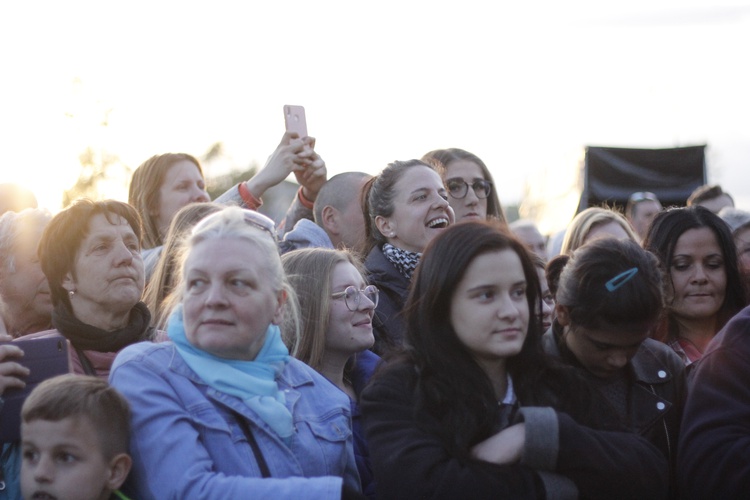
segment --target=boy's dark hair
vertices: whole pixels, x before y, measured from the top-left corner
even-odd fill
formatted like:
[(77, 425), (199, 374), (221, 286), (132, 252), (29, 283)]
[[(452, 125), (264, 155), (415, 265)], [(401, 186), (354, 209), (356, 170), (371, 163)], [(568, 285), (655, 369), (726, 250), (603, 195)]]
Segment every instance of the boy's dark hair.
[(66, 374), (46, 380), (34, 389), (24, 403), (22, 409), (22, 420), (25, 424), (35, 420), (59, 421), (71, 417), (85, 417), (90, 420), (99, 437), (103, 456), (108, 460), (121, 453), (128, 453), (130, 434), (130, 408), (125, 398), (105, 381), (97, 377), (71, 374)]

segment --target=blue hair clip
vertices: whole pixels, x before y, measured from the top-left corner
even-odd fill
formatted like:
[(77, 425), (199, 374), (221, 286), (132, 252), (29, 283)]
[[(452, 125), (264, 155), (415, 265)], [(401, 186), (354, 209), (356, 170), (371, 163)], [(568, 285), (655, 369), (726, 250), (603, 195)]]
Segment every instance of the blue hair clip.
[(632, 278), (638, 271), (638, 267), (634, 267), (617, 275), (608, 281), (607, 281), (605, 285), (608, 291), (612, 292), (616, 290), (622, 286)]

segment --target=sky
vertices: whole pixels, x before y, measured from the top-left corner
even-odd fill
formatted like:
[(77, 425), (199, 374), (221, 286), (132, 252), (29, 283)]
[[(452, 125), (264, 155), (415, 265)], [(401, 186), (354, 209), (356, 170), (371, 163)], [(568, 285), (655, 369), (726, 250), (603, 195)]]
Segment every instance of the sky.
[[(750, 209), (750, 78), (746, 53), (750, 45), (750, 1), (714, 0), (519, 2), (389, 0), (373, 3), (350, 1), (214, 2), (120, 2), (71, 0), (64, 2), (5, 2), (0, 9), (0, 135), (4, 160), (0, 165), (0, 182), (14, 181), (31, 187), (43, 207), (59, 211), (61, 190), (74, 184), (80, 169), (78, 157), (88, 146), (99, 154), (116, 155), (132, 169), (154, 154), (178, 150), (200, 156), (217, 140), (224, 144), (225, 158), (207, 167), (208, 176), (256, 163), (263, 164), (283, 134), (283, 104), (305, 105), (310, 134), (331, 175), (350, 169), (376, 174), (391, 161), (417, 158), (435, 148), (459, 147), (477, 154), (491, 169), (501, 200), (538, 214), (540, 227), (548, 232), (558, 228), (573, 216), (578, 195), (580, 162), (586, 145), (655, 148), (707, 144), (708, 178), (733, 194), (740, 208)], [(107, 187), (113, 197), (126, 200), (126, 179)]]

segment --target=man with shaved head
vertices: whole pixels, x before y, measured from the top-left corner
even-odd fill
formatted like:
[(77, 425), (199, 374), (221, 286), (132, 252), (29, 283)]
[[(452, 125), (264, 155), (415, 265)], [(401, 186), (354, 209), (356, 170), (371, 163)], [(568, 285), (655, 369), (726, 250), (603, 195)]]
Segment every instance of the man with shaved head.
[(364, 239), (364, 221), (360, 201), (363, 184), (372, 176), (362, 172), (346, 172), (331, 177), (322, 187), (315, 201), (313, 209), (314, 222), (307, 219), (301, 219), (279, 244), (283, 253), (302, 248), (314, 247), (359, 249)]

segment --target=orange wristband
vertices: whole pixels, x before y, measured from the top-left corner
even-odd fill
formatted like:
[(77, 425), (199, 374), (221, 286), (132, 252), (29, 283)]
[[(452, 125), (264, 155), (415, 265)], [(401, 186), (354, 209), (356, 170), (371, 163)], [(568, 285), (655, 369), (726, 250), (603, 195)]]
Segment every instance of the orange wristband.
[(307, 208), (312, 210), (314, 205), (314, 201), (311, 201), (306, 198), (303, 193), (303, 189), (301, 186), (298, 191), (298, 196), (299, 200), (303, 207)]
[(256, 198), (249, 190), (245, 182), (240, 182), (238, 188), (240, 196), (249, 209), (253, 210), (257, 210), (263, 204), (262, 200)]

